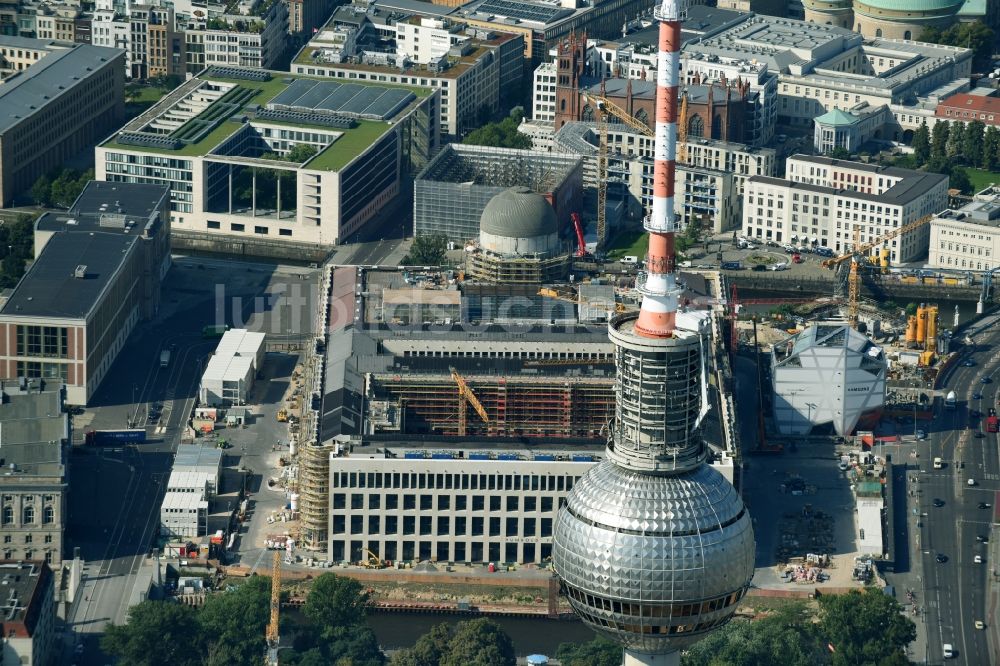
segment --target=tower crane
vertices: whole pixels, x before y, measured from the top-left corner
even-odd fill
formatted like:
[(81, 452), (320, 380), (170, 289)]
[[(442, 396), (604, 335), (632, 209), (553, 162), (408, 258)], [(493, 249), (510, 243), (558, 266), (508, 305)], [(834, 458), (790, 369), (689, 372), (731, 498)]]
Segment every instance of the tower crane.
[(852, 247), (850, 251), (835, 257), (823, 261), (822, 266), (829, 268), (834, 268), (846, 261), (851, 260), (850, 270), (848, 278), (848, 320), (853, 328), (857, 328), (860, 285), (859, 266), (869, 251), (901, 235), (917, 229), (933, 219), (934, 215), (927, 215), (917, 220), (896, 228), (880, 236), (865, 243), (860, 242), (861, 225), (854, 226)]
[(459, 436), (465, 436), (467, 429), (467, 420), (466, 416), (467, 404), (471, 404), (484, 423), (489, 423), (489, 418), (487, 412), (465, 380), (457, 371), (453, 366), (450, 369), (452, 379), (458, 387), (459, 403)]
[(271, 585), (270, 618), (266, 631), (267, 655), (267, 666), (278, 666), (278, 647), (280, 642), (279, 631), (281, 560), (281, 551), (276, 551), (273, 556)]
[(598, 198), (597, 243), (599, 251), (604, 244), (606, 229), (606, 215), (608, 164), (608, 117), (613, 116), (634, 130), (646, 136), (653, 136), (654, 132), (645, 124), (631, 116), (623, 109), (603, 95), (588, 92), (583, 94), (588, 103), (597, 108), (599, 115), (598, 125), (599, 141), (597, 173)]

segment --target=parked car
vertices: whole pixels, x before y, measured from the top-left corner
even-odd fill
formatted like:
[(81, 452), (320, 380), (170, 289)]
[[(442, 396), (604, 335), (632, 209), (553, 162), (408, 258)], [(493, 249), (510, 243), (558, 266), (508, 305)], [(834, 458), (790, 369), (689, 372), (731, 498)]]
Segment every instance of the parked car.
[(961, 365), (964, 367), (973, 367), (977, 364), (974, 363), (976, 362), (971, 359), (965, 359), (967, 360), (963, 361)]
[(945, 554), (938, 553), (935, 558), (938, 563), (943, 563), (947, 562), (948, 558)]
[(923, 440), (927, 438), (927, 434), (925, 430), (921, 429), (917, 429), (915, 433), (917, 439), (919, 440)]
[(756, 264), (752, 266), (751, 270), (757, 272), (766, 270), (766, 266), (763, 264)]
[(944, 506), (945, 502), (939, 498), (935, 498), (933, 501), (934, 506), (939, 508)]
[(983, 376), (982, 376), (980, 381), (984, 384), (988, 384), (992, 381), (990, 377), (985, 375)]
[(792, 256), (792, 262), (795, 264), (799, 264), (803, 263), (803, 258), (797, 253)]

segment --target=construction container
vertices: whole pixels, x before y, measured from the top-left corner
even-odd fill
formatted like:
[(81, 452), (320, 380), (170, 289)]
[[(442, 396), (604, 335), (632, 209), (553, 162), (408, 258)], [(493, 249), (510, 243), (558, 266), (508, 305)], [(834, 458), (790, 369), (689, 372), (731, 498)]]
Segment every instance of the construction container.
[(913, 346), (916, 344), (917, 328), (917, 319), (915, 315), (910, 315), (907, 321), (907, 325), (905, 335), (905, 343), (908, 348)]
[(925, 343), (927, 326), (927, 313), (922, 303), (918, 308), (916, 316), (917, 320), (916, 335), (916, 343), (921, 346)]

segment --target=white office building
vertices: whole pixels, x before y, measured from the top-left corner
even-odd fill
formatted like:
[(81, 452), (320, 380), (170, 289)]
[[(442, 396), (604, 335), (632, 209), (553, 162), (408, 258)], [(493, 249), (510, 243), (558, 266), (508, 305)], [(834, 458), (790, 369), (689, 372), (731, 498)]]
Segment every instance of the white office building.
[[(838, 253), (845, 251), (852, 245), (857, 230), (859, 243), (869, 242), (893, 230), (944, 210), (947, 205), (948, 178), (944, 175), (813, 156), (793, 155), (786, 160), (786, 179), (758, 176), (751, 177), (746, 184), (743, 209), (743, 232), (748, 238), (809, 247), (827, 247)], [(930, 231), (926, 224), (882, 244), (889, 249), (891, 262), (909, 262), (927, 254)]]
[(1000, 255), (1000, 189), (991, 187), (976, 195), (973, 201), (958, 210), (944, 210), (930, 222), (930, 246), (928, 266), (935, 268), (962, 269), (985, 271), (1000, 265), (996, 258)]
[(233, 329), (225, 333), (204, 372), (199, 392), (199, 401), (202, 406), (229, 406), (246, 404), (247, 398), (263, 362), (265, 334), (252, 332), (242, 329)]
[(885, 403), (887, 362), (884, 351), (865, 336), (844, 323), (817, 323), (772, 347), (772, 374), (775, 427), (784, 435), (804, 435), (810, 433), (814, 427), (830, 423), (838, 436), (850, 435), (864, 415), (877, 414)]

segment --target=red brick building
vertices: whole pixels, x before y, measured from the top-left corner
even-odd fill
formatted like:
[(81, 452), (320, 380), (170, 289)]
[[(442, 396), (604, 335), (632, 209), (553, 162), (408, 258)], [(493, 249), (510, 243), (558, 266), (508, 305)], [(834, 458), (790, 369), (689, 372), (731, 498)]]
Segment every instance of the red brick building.
[(1000, 126), (1000, 97), (976, 95), (965, 93), (958, 93), (940, 102), (935, 111), (935, 115), (938, 119), (950, 121), (959, 121), (967, 123), (977, 119), (988, 126)]

